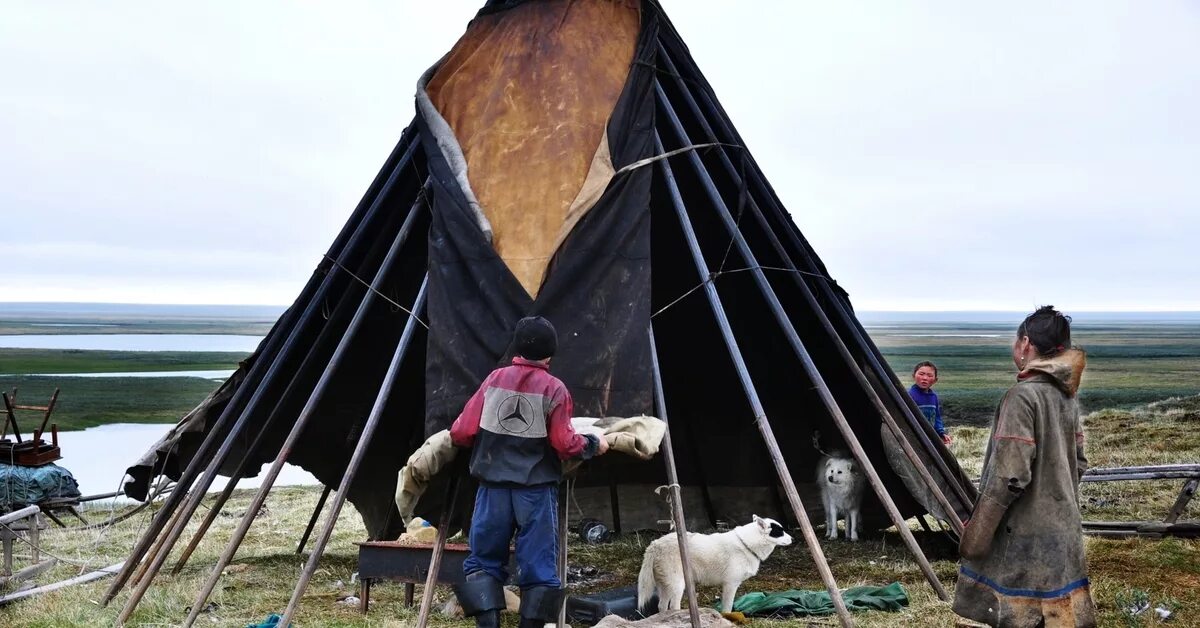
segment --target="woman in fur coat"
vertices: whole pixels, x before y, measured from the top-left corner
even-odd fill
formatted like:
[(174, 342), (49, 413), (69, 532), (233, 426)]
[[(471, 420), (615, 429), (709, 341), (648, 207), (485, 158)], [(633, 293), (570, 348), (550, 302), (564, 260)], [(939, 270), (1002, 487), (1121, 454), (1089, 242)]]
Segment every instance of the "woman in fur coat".
[(1070, 347), (1070, 318), (1046, 305), (1027, 317), (1019, 327), (1012, 351), (1018, 371), (1017, 381), (1004, 396), (995, 419), (985, 458), (979, 498), (960, 542), (961, 561), (953, 609), (957, 614), (993, 626), (1016, 627), (1094, 627), (1095, 612), (1089, 590), (1078, 494), (1079, 482), (1086, 468), (1083, 433), (1076, 396), (1086, 359), (1084, 351)]

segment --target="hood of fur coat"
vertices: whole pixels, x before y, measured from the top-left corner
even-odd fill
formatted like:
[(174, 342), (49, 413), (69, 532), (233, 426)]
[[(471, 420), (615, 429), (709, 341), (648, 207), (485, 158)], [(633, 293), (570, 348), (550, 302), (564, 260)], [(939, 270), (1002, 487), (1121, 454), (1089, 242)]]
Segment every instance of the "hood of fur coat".
[(1070, 397), (1075, 397), (1079, 388), (1082, 374), (1086, 366), (1086, 354), (1082, 349), (1072, 348), (1051, 357), (1037, 359), (1030, 361), (1018, 375), (1018, 379), (1024, 380), (1039, 374), (1047, 376)]

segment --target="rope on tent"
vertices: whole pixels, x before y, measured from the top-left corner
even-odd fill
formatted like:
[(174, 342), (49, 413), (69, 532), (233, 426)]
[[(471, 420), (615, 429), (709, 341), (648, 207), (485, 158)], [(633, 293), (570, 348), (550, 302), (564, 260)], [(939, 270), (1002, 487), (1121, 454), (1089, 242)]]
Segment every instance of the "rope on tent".
[(651, 315), (651, 320), (678, 303), (693, 293), (721, 276), (756, 270), (783, 272), (809, 276), (818, 278), (836, 284), (836, 280), (822, 274), (788, 268), (760, 265), (710, 272), (709, 276)]
[[(661, 496), (668, 505), (668, 509), (673, 511), (674, 507), (672, 495), (672, 490), (681, 491), (681, 486), (677, 483), (672, 483), (659, 486), (652, 491), (657, 495)], [(675, 532), (676, 529), (675, 521), (671, 519), (670, 522), (670, 529)]]
[[(740, 232), (740, 224), (744, 214), (746, 205), (747, 193), (745, 170), (747, 151), (743, 150), (740, 152), (739, 167), (739, 189), (737, 215), (735, 221), (735, 229)], [(723, 271), (727, 262), (735, 242), (735, 238), (731, 237), (728, 243), (721, 262), (717, 271)]]
[(720, 142), (709, 142), (711, 143), (692, 144), (657, 155), (633, 162), (621, 168), (614, 173), (614, 177), (621, 174), (631, 171), (680, 154), (704, 148), (721, 147), (743, 149), (743, 147), (738, 145)]
[(394, 307), (410, 316), (427, 330), (429, 330), (429, 326), (412, 311), (371, 286), (371, 284), (365, 281), (349, 269), (344, 266), (339, 262), (326, 254), (322, 256), (336, 267), (340, 269), (361, 284)]

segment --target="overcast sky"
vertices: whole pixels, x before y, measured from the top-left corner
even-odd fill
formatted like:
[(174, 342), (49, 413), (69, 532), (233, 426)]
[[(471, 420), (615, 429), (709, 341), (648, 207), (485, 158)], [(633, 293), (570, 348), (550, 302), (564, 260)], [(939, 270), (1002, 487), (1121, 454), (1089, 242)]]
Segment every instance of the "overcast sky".
[[(1195, 2), (932, 3), (904, 2), (662, 2), (764, 171), (819, 254), (860, 310), (1025, 309), (1046, 302), (1071, 310), (1200, 310), (1200, 5)], [(414, 115), (413, 96), (417, 76), (452, 46), (481, 2), (389, 2), (6, 3), (0, 26), (0, 193), (1, 300), (290, 304)]]

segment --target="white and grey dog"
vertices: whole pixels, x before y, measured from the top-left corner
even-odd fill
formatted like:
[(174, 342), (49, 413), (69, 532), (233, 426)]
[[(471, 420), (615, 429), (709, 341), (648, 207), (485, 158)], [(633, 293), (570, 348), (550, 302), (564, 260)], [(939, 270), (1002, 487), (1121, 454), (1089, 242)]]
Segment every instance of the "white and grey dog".
[[(723, 533), (709, 534), (688, 533), (689, 560), (693, 571), (693, 581), (696, 586), (722, 585), (721, 602), (723, 611), (730, 612), (738, 587), (747, 579), (757, 574), (761, 563), (777, 547), (791, 545), (792, 539), (778, 522), (754, 515), (752, 522)], [(643, 610), (653, 594), (657, 592), (660, 612), (680, 609), (685, 589), (682, 566), (676, 534), (671, 533), (652, 542), (646, 549), (638, 581), (638, 608)]]
[(826, 526), (826, 539), (837, 539), (837, 521), (840, 515), (846, 522), (846, 537), (852, 542), (858, 540), (860, 509), (864, 483), (864, 479), (853, 459), (837, 454), (827, 454), (819, 461), (817, 480), (822, 497), (825, 512)]

